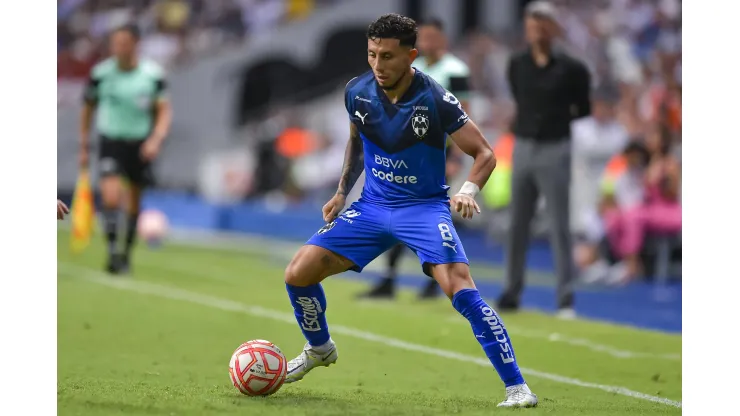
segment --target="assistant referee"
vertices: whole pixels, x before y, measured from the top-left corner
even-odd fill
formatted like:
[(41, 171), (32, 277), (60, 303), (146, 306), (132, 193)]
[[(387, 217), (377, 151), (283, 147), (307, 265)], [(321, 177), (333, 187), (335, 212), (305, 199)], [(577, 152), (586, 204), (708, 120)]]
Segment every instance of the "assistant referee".
[[(163, 70), (156, 64), (138, 57), (137, 48), (140, 35), (136, 26), (126, 26), (113, 32), (109, 38), (112, 57), (99, 63), (93, 68), (84, 96), (85, 103), (81, 115), (80, 138), (80, 168), (88, 168), (90, 127), (94, 113), (96, 117), (96, 129), (99, 135), (99, 169), (101, 178), (99, 184), (102, 200), (105, 235), (108, 245), (108, 256), (105, 268), (110, 273), (124, 273), (129, 271), (131, 250), (134, 245), (142, 192), (148, 186), (153, 185), (152, 163), (158, 155), (169, 130), (171, 122), (171, 109), (165, 95), (166, 85)], [(127, 212), (128, 217), (124, 248), (119, 248), (117, 235), (123, 180), (128, 182)]]
[(528, 45), (527, 49), (511, 58), (508, 71), (508, 82), (518, 109), (512, 130), (516, 137), (513, 155), (512, 180), (511, 220), (506, 258), (506, 286), (498, 304), (499, 311), (517, 309), (524, 286), (524, 271), (530, 235), (530, 226), (540, 194), (544, 196), (557, 275), (557, 301), (561, 317), (575, 317), (573, 293), (574, 272), (570, 226), (571, 142), (570, 124), (573, 120), (590, 114), (590, 76), (585, 64), (554, 47), (553, 41), (558, 29), (554, 5), (545, 1), (534, 1), (525, 8), (525, 35)]

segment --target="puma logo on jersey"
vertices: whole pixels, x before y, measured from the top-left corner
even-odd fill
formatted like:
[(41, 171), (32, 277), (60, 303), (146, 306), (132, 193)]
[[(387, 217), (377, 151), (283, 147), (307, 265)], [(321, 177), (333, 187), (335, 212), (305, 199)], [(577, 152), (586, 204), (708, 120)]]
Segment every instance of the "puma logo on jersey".
[(443, 247), (447, 247), (452, 249), (455, 253), (457, 253), (456, 248), (456, 244), (452, 244), (447, 242), (444, 242), (442, 243)]
[(365, 124), (365, 117), (369, 114), (367, 113), (364, 114), (366, 115), (362, 115), (358, 112), (360, 111), (355, 111), (355, 115), (361, 120), (363, 125)]

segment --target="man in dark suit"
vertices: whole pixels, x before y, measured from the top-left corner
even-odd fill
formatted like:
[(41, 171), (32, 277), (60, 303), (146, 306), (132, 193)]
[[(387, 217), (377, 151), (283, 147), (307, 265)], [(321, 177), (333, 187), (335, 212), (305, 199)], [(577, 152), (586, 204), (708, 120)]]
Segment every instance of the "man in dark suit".
[(517, 113), (513, 126), (516, 142), (513, 156), (512, 177), (511, 225), (506, 258), (507, 269), (505, 289), (498, 303), (498, 309), (502, 311), (518, 309), (524, 285), (524, 270), (530, 235), (530, 226), (540, 194), (544, 196), (549, 223), (550, 237), (556, 264), (558, 306), (562, 317), (575, 317), (573, 293), (574, 271), (569, 219), (570, 215), (571, 150), (570, 121), (590, 114), (590, 75), (584, 63), (556, 49), (553, 42), (558, 30), (555, 6), (546, 1), (535, 1), (526, 6), (524, 21), (527, 49), (511, 57), (508, 70), (508, 82), (517, 107)]

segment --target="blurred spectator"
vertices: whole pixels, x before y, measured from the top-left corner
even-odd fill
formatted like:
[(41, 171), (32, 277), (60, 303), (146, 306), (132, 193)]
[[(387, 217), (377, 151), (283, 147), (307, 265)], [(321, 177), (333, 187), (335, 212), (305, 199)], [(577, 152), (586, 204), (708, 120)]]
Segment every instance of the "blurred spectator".
[(581, 258), (582, 266), (592, 266), (586, 269), (586, 280), (606, 279), (611, 282), (623, 283), (637, 277), (641, 271), (640, 255), (646, 238), (652, 235), (678, 235), (682, 230), (682, 211), (680, 203), (680, 167), (676, 159), (669, 153), (670, 149), (665, 130), (652, 133), (647, 145), (640, 142), (633, 142), (628, 145), (623, 154), (615, 157), (609, 164), (604, 175), (603, 184), (604, 195), (600, 207), (603, 218), (603, 225), (609, 252), (618, 260), (617, 264), (607, 271), (603, 261), (597, 261), (595, 254), (586, 259)]
[(74, 42), (71, 47), (63, 49), (58, 53), (57, 74), (57, 79), (64, 79), (68, 78), (75, 79), (84, 79), (96, 62), (97, 57), (92, 40), (87, 37), (81, 37)]
[(340, 89), (329, 95), (322, 106), (322, 112), (314, 117), (305, 120), (305, 129), (310, 131), (314, 145), (311, 151), (294, 160), (291, 170), (292, 181), (302, 194), (324, 199), (323, 192), (330, 192), (329, 195), (333, 194), (336, 187), (337, 179), (341, 173), (349, 130), (349, 125), (343, 100), (344, 84)]
[(642, 95), (640, 103), (640, 109), (642, 118), (653, 123), (658, 123), (667, 127), (671, 133), (676, 134), (680, 133), (682, 121), (681, 88), (675, 79), (674, 72), (675, 62), (673, 58), (661, 56), (661, 74), (654, 77), (647, 86)]
[(258, 34), (269, 28), (276, 26), (284, 17), (286, 12), (286, 8), (285, 1), (279, 0), (239, 0), (242, 10), (244, 22), (250, 34)]
[[(617, 259), (624, 259), (628, 251), (621, 251), (622, 245), (619, 240), (621, 235), (618, 222), (622, 213), (632, 212), (644, 202), (644, 183), (645, 173), (650, 160), (650, 155), (645, 145), (641, 142), (635, 141), (628, 144), (621, 153), (613, 157), (609, 162), (601, 176), (601, 196), (598, 206), (600, 216), (606, 220), (601, 222), (598, 218), (590, 217), (590, 227), (585, 234), (583, 243), (576, 251), (576, 260), (584, 271), (584, 279), (589, 282), (604, 280), (615, 283), (625, 278), (625, 269), (622, 263), (610, 269), (606, 259), (602, 259), (599, 252), (599, 246), (603, 241), (617, 243), (619, 247), (608, 245), (607, 250), (611, 251)], [(610, 240), (603, 240), (607, 231), (611, 231)]]
[(57, 0), (58, 16), (58, 84), (60, 91), (60, 104), (78, 100), (79, 84), (86, 78), (91, 67), (106, 54), (104, 39), (113, 29), (128, 24), (135, 24), (143, 31), (140, 49), (142, 56), (152, 59), (167, 68), (184, 63), (187, 58), (214, 51), (223, 46), (244, 41), (248, 35), (260, 33), (281, 23), (289, 12), (292, 18), (304, 17), (315, 9), (314, 1), (270, 0)]
[(153, 30), (140, 41), (140, 53), (144, 56), (155, 61), (165, 68), (169, 68), (185, 54), (185, 32), (190, 13), (190, 6), (183, 0), (165, 0), (155, 4), (150, 11), (153, 22)]
[(286, 15), (288, 19), (295, 20), (302, 19), (306, 17), (311, 14), (315, 6), (314, 0), (288, 0), (286, 6)]
[(593, 97), (592, 115), (586, 118), (578, 120), (573, 123), (573, 149), (572, 172), (571, 200), (572, 208), (572, 227), (576, 234), (585, 234), (595, 215), (600, 198), (600, 188), (599, 179), (607, 164), (612, 157), (620, 153), (629, 140), (628, 133), (622, 124), (616, 119), (614, 107), (618, 98), (616, 92), (603, 88), (596, 91)]

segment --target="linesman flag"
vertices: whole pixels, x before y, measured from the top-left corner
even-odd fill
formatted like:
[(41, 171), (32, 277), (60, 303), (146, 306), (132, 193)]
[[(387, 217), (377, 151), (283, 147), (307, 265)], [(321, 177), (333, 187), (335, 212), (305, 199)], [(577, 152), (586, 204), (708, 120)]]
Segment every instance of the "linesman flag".
[(92, 188), (91, 186), (89, 172), (86, 170), (82, 170), (78, 177), (71, 208), (71, 222), (72, 226), (71, 239), (71, 249), (73, 253), (80, 253), (88, 246), (93, 233), (95, 220), (94, 218), (95, 212)]

